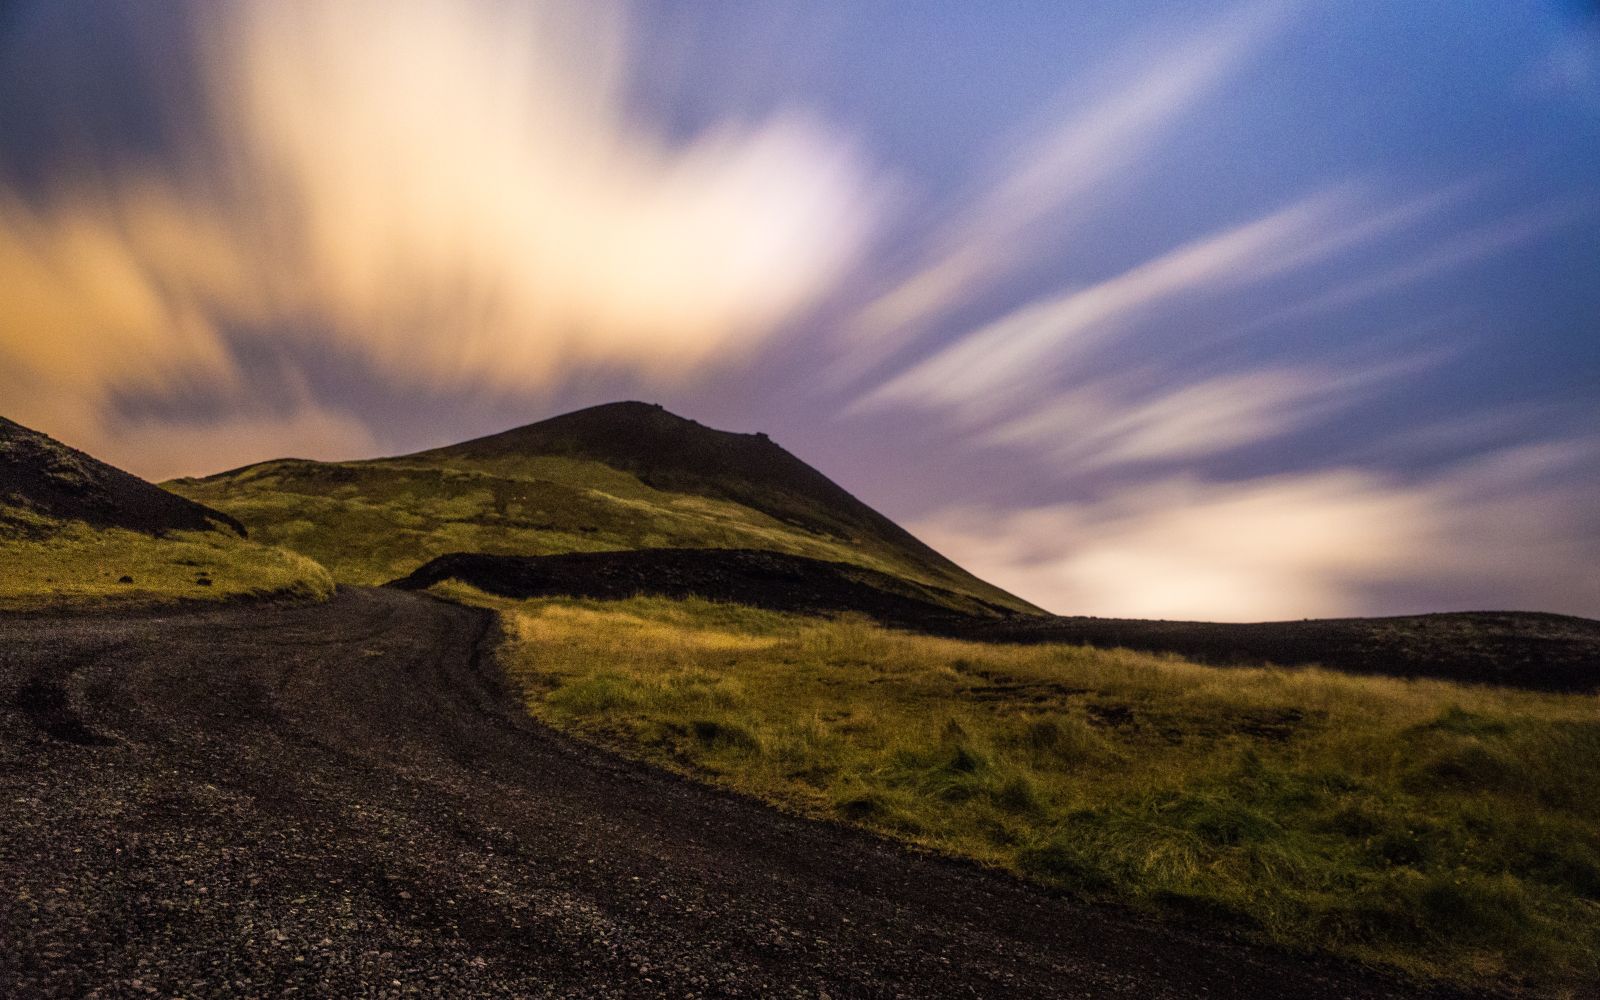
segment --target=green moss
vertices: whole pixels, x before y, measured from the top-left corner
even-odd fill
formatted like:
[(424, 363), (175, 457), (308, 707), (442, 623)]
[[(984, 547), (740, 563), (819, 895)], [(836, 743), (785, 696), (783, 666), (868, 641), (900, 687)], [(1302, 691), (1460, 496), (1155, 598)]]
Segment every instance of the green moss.
[(215, 601), (247, 596), (287, 596), (322, 599), (332, 594), (334, 584), (329, 574), (313, 561), (289, 551), (248, 541), (225, 532), (179, 532), (163, 538), (119, 529), (98, 530), (82, 524), (38, 521), (24, 530), (0, 534), (0, 610), (34, 610), (69, 605), (158, 603), (170, 601)]

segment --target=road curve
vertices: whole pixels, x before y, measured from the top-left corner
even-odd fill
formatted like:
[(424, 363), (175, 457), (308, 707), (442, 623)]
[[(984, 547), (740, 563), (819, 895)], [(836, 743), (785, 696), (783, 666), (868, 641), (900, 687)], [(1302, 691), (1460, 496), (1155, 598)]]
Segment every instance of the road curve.
[(235, 605), (212, 610), (0, 618), (0, 997), (70, 996), (963, 997), (1354, 997), (1407, 995), (1401, 987), (1352, 967), (1303, 961), (1070, 905), (1006, 876), (910, 852), (866, 835), (798, 819), (570, 741), (525, 717), (487, 655), (492, 624), (487, 614), (410, 593), (347, 589), (326, 605)]

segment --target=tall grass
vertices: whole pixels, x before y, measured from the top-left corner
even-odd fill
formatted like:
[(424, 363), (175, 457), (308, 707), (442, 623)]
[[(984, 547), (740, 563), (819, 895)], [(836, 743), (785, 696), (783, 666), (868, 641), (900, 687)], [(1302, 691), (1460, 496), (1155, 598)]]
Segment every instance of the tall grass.
[(1170, 658), (1082, 647), (981, 645), (893, 632), (860, 620), (803, 618), (699, 601), (495, 601), (456, 586), (453, 594), (501, 608), (509, 637), (504, 659), (535, 714), (559, 726), (808, 814), (833, 818), (1006, 868), (1089, 900), (1110, 901), (1307, 950), (1331, 952), (1425, 977), (1561, 990), (1600, 978), (1600, 714), (1597, 699), (1301, 670), (1209, 668)]

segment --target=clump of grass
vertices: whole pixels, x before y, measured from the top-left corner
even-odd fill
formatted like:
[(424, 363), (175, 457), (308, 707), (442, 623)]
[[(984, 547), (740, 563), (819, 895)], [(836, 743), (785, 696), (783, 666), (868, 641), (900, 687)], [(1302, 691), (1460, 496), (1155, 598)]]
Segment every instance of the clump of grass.
[(323, 600), (333, 593), (334, 581), (322, 567), (302, 555), (244, 540), (224, 532), (176, 532), (163, 538), (121, 529), (97, 529), (77, 523), (35, 521), (0, 533), (0, 610), (34, 610), (73, 605), (156, 603), (175, 600), (215, 601), (246, 596), (283, 596)]
[(1207, 668), (1173, 658), (1077, 647), (979, 645), (894, 632), (857, 619), (823, 620), (696, 601), (499, 601), (454, 585), (448, 592), (501, 609), (509, 638), (504, 659), (536, 715), (570, 730), (802, 812), (857, 823), (906, 840), (1007, 868), (1090, 900), (1114, 901), (1175, 919), (1234, 928), (1291, 947), (1332, 952), (1425, 977), (1559, 990), (1600, 978), (1600, 804), (1591, 776), (1600, 768), (1600, 704), (1594, 696), (1553, 695), (1305, 670)]

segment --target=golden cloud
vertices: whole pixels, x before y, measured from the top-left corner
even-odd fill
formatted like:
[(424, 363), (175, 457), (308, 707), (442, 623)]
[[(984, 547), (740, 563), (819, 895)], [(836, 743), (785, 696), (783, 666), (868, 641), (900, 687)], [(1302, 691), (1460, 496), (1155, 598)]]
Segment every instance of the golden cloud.
[(627, 28), (617, 8), (599, 3), (512, 5), (445, 2), (246, 0), (196, 16), (201, 120), (186, 124), (189, 141), (160, 164), (68, 179), (41, 197), (0, 189), (0, 283), (9, 293), (0, 318), (0, 363), (95, 408), (114, 390), (158, 390), (182, 379), (247, 391), (228, 338), (285, 337), (331, 343), (404, 384), (508, 389), (541, 386), (578, 366), (628, 367), (662, 378), (744, 353), (826, 295), (874, 226), (878, 183), (847, 142), (798, 113), (718, 126), (679, 142), (657, 134), (629, 113)]

